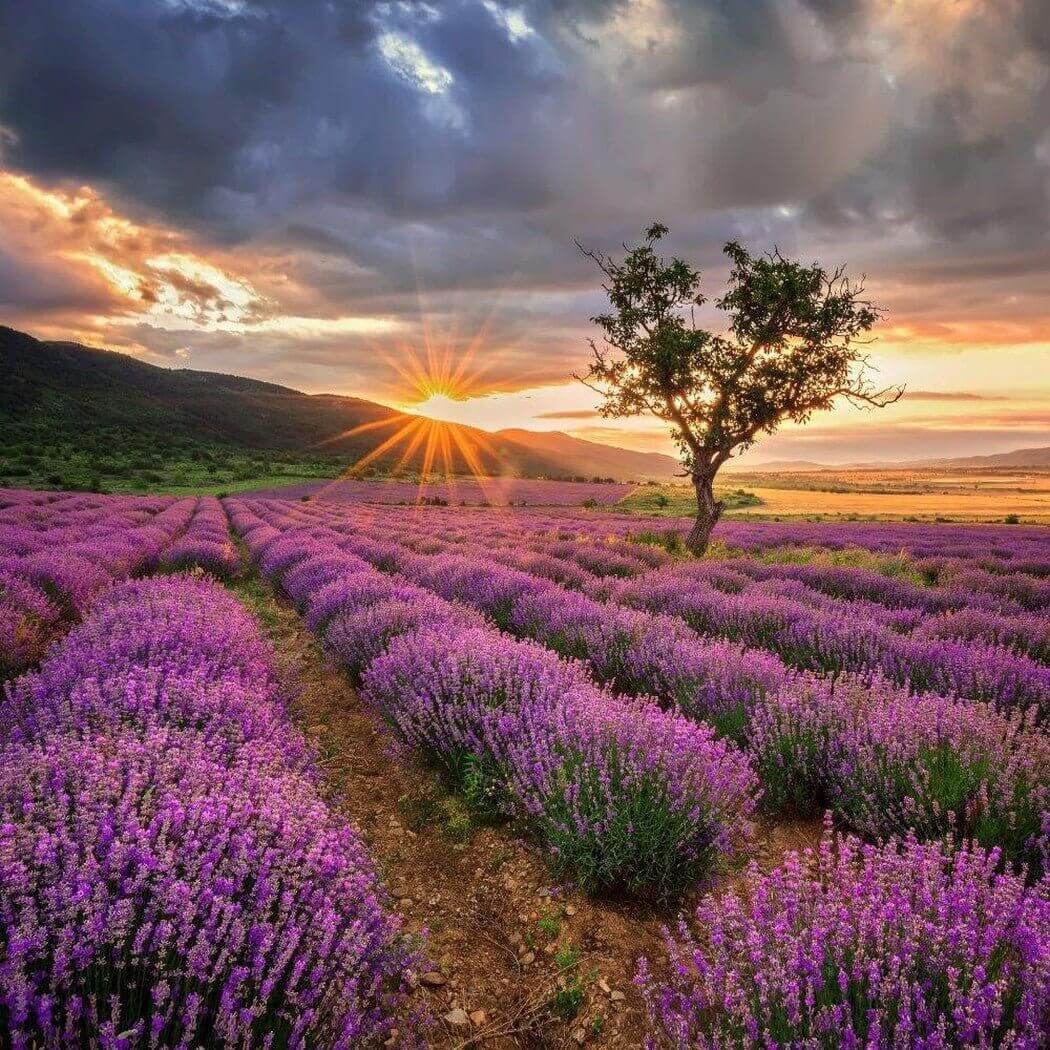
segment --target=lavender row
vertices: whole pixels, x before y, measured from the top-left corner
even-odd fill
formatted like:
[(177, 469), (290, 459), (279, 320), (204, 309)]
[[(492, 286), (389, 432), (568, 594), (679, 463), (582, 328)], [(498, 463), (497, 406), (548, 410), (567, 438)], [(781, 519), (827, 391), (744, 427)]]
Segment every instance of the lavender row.
[(686, 1050), (732, 1047), (863, 1047), (875, 1050), (900, 1048), (1009, 1047), (1020, 1050), (1044, 1048), (1050, 1007), (1050, 885), (1027, 888), (1017, 876), (1000, 873), (997, 853), (965, 846), (955, 852), (939, 844), (923, 845), (911, 838), (879, 848), (863, 847), (853, 839), (836, 839), (827, 835), (816, 856), (792, 854), (781, 868), (766, 876), (752, 868), (742, 890), (702, 899), (693, 920), (665, 933), (670, 977), (658, 979), (644, 959), (638, 975), (659, 1044)]
[[(489, 523), (436, 511), (421, 522), (409, 521), (402, 524), (401, 540), (412, 547), (416, 537), (462, 546), (483, 545), (504, 555), (525, 551), (575, 566), (592, 585), (594, 577), (631, 578), (666, 565), (677, 571), (721, 571), (730, 576), (740, 573), (758, 580), (792, 579), (832, 597), (869, 599), (893, 607), (938, 612), (979, 606), (996, 611), (1043, 611), (1050, 605), (1050, 581), (1019, 573), (991, 573), (976, 566), (973, 559), (945, 559), (915, 563), (903, 554), (875, 555), (862, 549), (846, 550), (835, 556), (813, 548), (785, 552), (765, 551), (762, 556), (779, 555), (770, 561), (738, 556), (717, 560), (674, 562), (656, 545), (625, 541), (614, 536), (589, 536), (563, 532), (537, 534), (519, 524)], [(801, 565), (781, 559), (793, 553), (806, 559)], [(358, 518), (366, 518), (366, 510), (355, 507), (351, 513)]]
[(229, 534), (225, 511), (213, 497), (180, 499), (27, 493), (8, 494), (0, 518), (0, 676), (12, 675), (40, 660), (49, 643), (90, 608), (93, 602), (115, 583), (127, 577), (157, 569), (201, 568), (223, 578), (236, 574), (240, 559)]
[[(912, 830), (929, 839), (953, 833), (1002, 847), (1008, 859), (1041, 870), (1050, 847), (1050, 759), (1047, 736), (1035, 725), (1035, 711), (1000, 713), (991, 705), (935, 694), (911, 694), (881, 679), (865, 680), (846, 675), (836, 683), (789, 670), (773, 655), (698, 636), (679, 619), (655, 616), (605, 603), (479, 559), (449, 553), (427, 558), (360, 533), (313, 529), (326, 546), (338, 542), (355, 556), (416, 583), (449, 600), (470, 606), (520, 637), (536, 640), (565, 657), (586, 663), (597, 679), (621, 693), (655, 696), (667, 707), (707, 721), (751, 751), (764, 788), (767, 808), (817, 811), (828, 805), (842, 821), (876, 839)], [(260, 507), (262, 514), (312, 520), (297, 508)], [(335, 593), (320, 598), (313, 622), (319, 626)], [(411, 586), (403, 602), (424, 600)]]
[(269, 650), (240, 606), (218, 586), (200, 579), (169, 577), (125, 583), (110, 591), (40, 666), (11, 686), (0, 710), (0, 1028), (12, 1046), (194, 1047), (203, 1045), (376, 1046), (387, 1040), (404, 1001), (406, 970), (415, 964), (397, 920), (387, 912), (374, 870), (358, 834), (333, 813), (320, 797), (310, 751), (288, 721)]
[[(931, 838), (954, 830), (1003, 847), (1010, 858), (1042, 866), (1050, 843), (1050, 754), (1047, 737), (1035, 727), (1035, 711), (1000, 714), (994, 707), (936, 695), (907, 693), (886, 682), (847, 679), (837, 684), (790, 672), (772, 656), (697, 637), (679, 622), (622, 609), (471, 559), (450, 555), (421, 560), (408, 555), (396, 559), (397, 569), (430, 590), (476, 607), (516, 634), (539, 641), (563, 655), (587, 662), (598, 679), (627, 694), (653, 694), (675, 709), (708, 721), (753, 752), (770, 808), (816, 809), (829, 804), (846, 823), (876, 838), (911, 829)], [(350, 548), (373, 558), (383, 553), (351, 539)]]
[(589, 889), (614, 888), (657, 899), (675, 896), (695, 880), (709, 876), (746, 845), (757, 785), (746, 758), (733, 746), (717, 740), (709, 727), (661, 710), (652, 700), (624, 700), (598, 688), (580, 663), (563, 659), (539, 645), (514, 641), (459, 604), (444, 601), (395, 577), (385, 576), (355, 556), (340, 552), (332, 533), (294, 529), (274, 516), (271, 524), (260, 521), (246, 505), (232, 502), (231, 518), (263, 572), (304, 608), (308, 625), (321, 634), (329, 650), (360, 680), (363, 696), (381, 712), (401, 741), (441, 765), (475, 803), (524, 823), (547, 849), (556, 870), (571, 874)]
[(184, 534), (162, 551), (161, 563), (165, 568), (174, 569), (201, 568), (221, 579), (227, 579), (236, 575), (240, 567), (240, 555), (233, 543), (225, 510), (215, 497), (201, 497), (197, 502)]
[(729, 591), (739, 591), (756, 581), (794, 581), (824, 595), (844, 600), (867, 600), (897, 609), (910, 609), (933, 614), (978, 606), (1005, 612), (1018, 611), (1025, 608), (1042, 609), (1050, 596), (1045, 582), (1024, 576), (1016, 582), (1012, 576), (978, 574), (959, 571), (937, 584), (920, 584), (906, 577), (892, 576), (864, 566), (768, 563), (744, 557), (730, 559), (686, 561), (665, 568), (666, 574), (698, 579), (710, 579), (713, 584)]
[[(1044, 707), (1050, 700), (1050, 669), (1010, 649), (990, 643), (898, 633), (891, 622), (873, 615), (866, 604), (817, 607), (782, 593), (725, 593), (702, 579), (682, 574), (660, 572), (619, 585), (611, 590), (615, 601), (655, 613), (679, 617), (700, 633), (727, 638), (747, 646), (775, 651), (789, 665), (823, 674), (838, 675), (847, 672), (875, 672), (916, 691), (938, 692), (997, 704), (1005, 708)], [(1038, 649), (1045, 626), (1038, 620), (1032, 620), (1030, 642)], [(1017, 617), (1007, 627), (1024, 631)]]
[[(894, 522), (765, 522), (723, 519), (715, 529), (714, 540), (752, 555), (760, 555), (778, 548), (788, 551), (807, 547), (839, 552), (856, 548), (891, 555), (903, 552), (914, 561), (962, 561), (993, 572), (1018, 572), (1040, 577), (1050, 576), (1050, 540), (1046, 526), (1009, 526), (989, 524), (938, 524)], [(674, 530), (684, 535), (691, 523), (688, 519), (630, 517), (601, 514), (588, 519), (566, 510), (559, 519), (567, 527), (574, 525), (581, 531), (624, 536), (641, 531)]]
[(598, 679), (627, 694), (653, 694), (668, 706), (706, 720), (748, 747), (754, 756), (769, 808), (816, 811), (828, 805), (844, 823), (875, 839), (912, 831), (928, 839), (955, 832), (1001, 848), (1008, 858), (1041, 871), (1050, 859), (1050, 741), (1036, 726), (1036, 710), (998, 712), (992, 704), (967, 702), (949, 695), (905, 692), (884, 679), (860, 680), (848, 675), (836, 683), (790, 672), (772, 656), (698, 637), (677, 620), (629, 611), (463, 555), (416, 556), (358, 535), (349, 537), (348, 548), (448, 598), (470, 604), (516, 635), (537, 640), (563, 655), (586, 662)]
[[(678, 617), (700, 634), (721, 637), (752, 649), (770, 650), (791, 666), (821, 674), (874, 673), (917, 692), (933, 692), (997, 704), (1004, 709), (1036, 707), (1041, 718), (1050, 696), (1050, 670), (1013, 648), (1021, 644), (1039, 657), (1046, 651), (1047, 624), (1041, 617), (1011, 617), (994, 614), (951, 615), (922, 622), (914, 612), (886, 610), (872, 602), (846, 602), (815, 605), (774, 589), (729, 594), (706, 581), (713, 578), (727, 586), (728, 569), (700, 563), (685, 570), (667, 569), (600, 590), (620, 603), (662, 616), (659, 633), (667, 632), (666, 618)], [(455, 557), (466, 558), (467, 571), (493, 579), (495, 588), (531, 588), (566, 602), (559, 590), (531, 577), (521, 579), (490, 564), (492, 559), (448, 554), (441, 566), (456, 565)], [(615, 606), (590, 607), (578, 600), (575, 605), (589, 608), (591, 618), (602, 623), (615, 619)], [(426, 584), (427, 564), (440, 556), (418, 559), (412, 570)], [(439, 589), (454, 585), (440, 580), (446, 570), (434, 570), (435, 586), (445, 597), (461, 595)], [(505, 629), (512, 626), (499, 609), (485, 608)], [(390, 556), (401, 571), (409, 571), (401, 563), (408, 555), (400, 548)], [(360, 542), (361, 533), (350, 532), (347, 542)], [(589, 657), (577, 650), (573, 655), (594, 660), (593, 646)], [(737, 570), (731, 574), (746, 580), (747, 574)], [(899, 633), (910, 628), (913, 636)]]
[[(732, 561), (701, 561), (684, 563), (645, 577), (634, 586), (647, 586), (658, 581), (672, 587), (689, 586), (694, 580), (745, 598), (797, 600), (836, 617), (879, 624), (898, 634), (982, 643), (1005, 648), (1044, 663), (1050, 662), (1050, 621), (1002, 594), (953, 586), (949, 588), (920, 587), (870, 570), (822, 566), (770, 566), (736, 558)], [(421, 554), (449, 552), (476, 554), (483, 548), (487, 559), (604, 599), (633, 589), (617, 582), (622, 577), (637, 577), (662, 564), (659, 559), (631, 558), (615, 545), (564, 541), (528, 541), (524, 550), (489, 548), (490, 539), (458, 536), (451, 542), (444, 532), (440, 539), (405, 528), (399, 532), (399, 543)]]
[(78, 618), (115, 582), (154, 567), (165, 549), (185, 530), (192, 513), (194, 500), (175, 502), (153, 499), (72, 496), (43, 502), (26, 500), (10, 502), (0, 514), (0, 676), (16, 673), (40, 659), (52, 639)]
[[(824, 608), (834, 617), (881, 623), (897, 634), (918, 633), (919, 637), (985, 643), (1045, 661), (1050, 644), (1050, 625), (1041, 613), (1024, 611), (1044, 608), (1048, 585), (1033, 579), (957, 571), (945, 586), (927, 586), (865, 567), (813, 564), (797, 565), (767, 564), (744, 558), (725, 561), (698, 561), (669, 565), (655, 577), (673, 586), (679, 579), (703, 581), (730, 593), (750, 592), (763, 599), (780, 596)], [(603, 598), (615, 594), (618, 577), (635, 577), (667, 564), (662, 552), (644, 545), (545, 538), (539, 539), (514, 524), (482, 522), (475, 516), (464, 524), (461, 514), (433, 511), (421, 522), (399, 520), (398, 542), (426, 555), (451, 550), (472, 554), (483, 552), (486, 558)], [(342, 515), (328, 507), (309, 507), (310, 519), (339, 528), (340, 518), (366, 530), (385, 527), (374, 509), (356, 508)]]
[(343, 479), (312, 482), (252, 493), (253, 496), (295, 500), (305, 497), (339, 507), (358, 504), (427, 505), (428, 501), (440, 500), (450, 505), (493, 507), (606, 505), (615, 503), (632, 491), (635, 485), (594, 481), (564, 481), (503, 477), (490, 478), (469, 476), (422, 483), (393, 480), (366, 481)]
[[(1044, 578), (1050, 575), (1050, 534), (1044, 526), (1009, 526), (982, 524), (934, 524), (879, 522), (814, 523), (806, 522), (777, 523), (723, 519), (716, 528), (715, 539), (717, 545), (754, 556), (788, 558), (815, 550), (830, 552), (866, 551), (892, 557), (904, 555), (922, 571), (937, 572), (962, 566), (998, 574), (1024, 574)], [(468, 509), (415, 506), (401, 510), (402, 519), (426, 527), (484, 529), (507, 537), (550, 536), (568, 540), (585, 538), (591, 540), (625, 539), (639, 533), (684, 535), (692, 523), (686, 519), (615, 514), (608, 511), (587, 512), (567, 507), (547, 507), (531, 509), (502, 508), (498, 514)], [(311, 503), (333, 513), (370, 514), (378, 519), (389, 512), (388, 508), (368, 507), (368, 500), (332, 503), (323, 500)]]

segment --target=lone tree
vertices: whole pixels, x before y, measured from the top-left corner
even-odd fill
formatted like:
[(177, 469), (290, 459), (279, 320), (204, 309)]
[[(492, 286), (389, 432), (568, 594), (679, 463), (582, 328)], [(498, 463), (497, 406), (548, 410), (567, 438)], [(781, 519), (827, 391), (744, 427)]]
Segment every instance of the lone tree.
[(601, 346), (590, 340), (593, 357), (587, 375), (576, 377), (603, 396), (600, 412), (603, 417), (626, 417), (649, 413), (669, 424), (697, 497), (697, 514), (686, 544), (693, 553), (702, 554), (725, 506), (712, 491), (716, 474), (731, 456), (752, 446), (761, 434), (772, 433), (786, 419), (800, 424), (841, 397), (859, 406), (884, 407), (901, 398), (903, 387), (876, 388), (869, 382), (863, 337), (880, 317), (880, 309), (863, 298), (863, 283), (849, 280), (842, 267), (833, 272), (785, 259), (778, 250), (756, 257), (735, 241), (723, 248), (732, 265), (726, 293), (714, 304), (728, 315), (728, 330), (723, 335), (697, 327), (692, 311), (707, 300), (699, 290), (701, 273), (677, 257), (665, 262), (653, 248), (669, 229), (657, 222), (646, 230), (644, 245), (628, 246), (622, 262), (575, 244), (600, 269), (611, 310), (592, 318), (605, 334)]

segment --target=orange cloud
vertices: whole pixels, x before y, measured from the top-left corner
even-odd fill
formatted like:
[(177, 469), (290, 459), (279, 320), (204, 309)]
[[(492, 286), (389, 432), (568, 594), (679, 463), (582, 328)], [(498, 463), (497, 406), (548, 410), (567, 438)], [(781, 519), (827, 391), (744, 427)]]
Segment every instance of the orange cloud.
[(311, 316), (285, 310), (277, 293), (290, 283), (275, 257), (244, 250), (222, 250), (197, 244), (187, 235), (147, 221), (137, 221), (120, 214), (89, 186), (72, 189), (45, 187), (21, 175), (0, 170), (0, 225), (5, 229), (5, 250), (11, 260), (52, 289), (47, 303), (37, 302), (32, 295), (12, 295), (4, 305), (33, 325), (37, 335), (126, 344), (125, 348), (144, 350), (114, 330), (144, 324), (163, 330), (285, 335), (290, 339), (390, 331), (397, 327), (396, 319), (359, 316)]

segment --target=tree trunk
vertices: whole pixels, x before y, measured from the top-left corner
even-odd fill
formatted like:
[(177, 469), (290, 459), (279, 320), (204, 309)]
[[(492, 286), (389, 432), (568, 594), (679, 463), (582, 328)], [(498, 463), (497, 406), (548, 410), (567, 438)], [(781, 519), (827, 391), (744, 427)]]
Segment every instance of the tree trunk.
[(696, 556), (702, 556), (706, 551), (713, 528), (720, 518), (724, 508), (724, 502), (715, 499), (713, 492), (714, 474), (693, 476), (693, 482), (697, 500), (697, 511), (695, 521), (686, 541), (687, 548)]

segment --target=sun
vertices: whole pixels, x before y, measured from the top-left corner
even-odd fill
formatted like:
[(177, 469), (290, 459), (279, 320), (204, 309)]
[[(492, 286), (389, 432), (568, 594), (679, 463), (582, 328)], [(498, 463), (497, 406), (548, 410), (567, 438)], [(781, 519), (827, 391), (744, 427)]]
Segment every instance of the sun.
[(412, 393), (390, 416), (354, 427), (321, 442), (322, 446), (371, 431), (376, 441), (370, 450), (347, 467), (342, 477), (358, 477), (374, 464), (384, 463), (390, 475), (408, 474), (418, 476), (421, 502), (428, 482), (441, 480), (454, 487), (456, 477), (471, 476), (482, 486), (494, 470), (494, 455), (486, 435), (470, 426), (467, 404), (478, 384), (484, 368), (473, 364), (473, 358), (483, 339), (480, 333), (463, 352), (456, 353), (449, 347), (437, 348), (429, 337), (425, 340), (423, 355), (409, 347), (401, 347), (396, 355), (382, 355)]
[(409, 406), (413, 413), (435, 421), (464, 424), (468, 423), (465, 410), (466, 406), (464, 399), (455, 397), (446, 392), (433, 391), (425, 399)]

